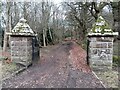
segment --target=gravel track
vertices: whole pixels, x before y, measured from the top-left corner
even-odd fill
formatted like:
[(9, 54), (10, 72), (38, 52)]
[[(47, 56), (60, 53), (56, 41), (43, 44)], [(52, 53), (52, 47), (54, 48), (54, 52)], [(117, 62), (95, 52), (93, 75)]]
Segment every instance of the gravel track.
[[(85, 53), (85, 51), (82, 52), (82, 48), (75, 43), (68, 41), (70, 42), (65, 42), (61, 44), (48, 48), (41, 49), (41, 57), (38, 63), (34, 64), (26, 70), (15, 76), (11, 78), (4, 81), (3, 82), (2, 87), (5, 88), (104, 88), (102, 84), (100, 82), (94, 75), (91, 70), (87, 70), (90, 69), (85, 62), (85, 61), (83, 63), (85, 64), (81, 64), (77, 63), (79, 64), (79, 68), (76, 64), (78, 64), (74, 62), (73, 63), (74, 59), (73, 57), (79, 53), (79, 55), (83, 55), (83, 52)], [(86, 55), (83, 56), (78, 59), (76, 59), (75, 61), (77, 60), (81, 63), (84, 60), (86, 60)], [(79, 51), (75, 55), (74, 51), (74, 56), (70, 56), (73, 49), (73, 51), (77, 50)], [(74, 50), (74, 47), (78, 49), (76, 49)], [(85, 68), (81, 70), (82, 69), (80, 67)], [(81, 52), (79, 52), (80, 49)], [(83, 65), (85, 66), (82, 66)]]

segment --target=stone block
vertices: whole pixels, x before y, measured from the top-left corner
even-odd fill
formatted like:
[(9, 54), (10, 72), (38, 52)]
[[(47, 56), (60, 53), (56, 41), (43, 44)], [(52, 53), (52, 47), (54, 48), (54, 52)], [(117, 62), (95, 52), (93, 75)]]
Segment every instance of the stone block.
[(113, 53), (113, 38), (109, 37), (111, 38), (107, 37), (93, 37), (92, 39), (92, 37), (88, 40), (90, 40), (89, 51), (89, 58), (90, 66), (95, 68), (95, 67), (99, 68), (98, 67), (102, 68), (100, 67), (104, 68), (102, 67), (108, 67), (106, 66), (112, 67), (112, 63)]
[(13, 61), (17, 63), (20, 63), (24, 65), (28, 65), (27, 61), (28, 62), (30, 63), (31, 62), (32, 64), (32, 37), (12, 37), (11, 42), (11, 56)]

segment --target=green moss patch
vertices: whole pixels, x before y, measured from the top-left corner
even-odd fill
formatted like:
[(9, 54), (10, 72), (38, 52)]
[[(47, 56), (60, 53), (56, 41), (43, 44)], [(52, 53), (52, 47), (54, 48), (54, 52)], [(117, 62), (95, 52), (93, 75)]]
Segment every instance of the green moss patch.
[(93, 28), (91, 30), (92, 33), (100, 33), (102, 34), (107, 33), (112, 33), (113, 32), (109, 25), (108, 24), (104, 19), (102, 16), (99, 16), (95, 23), (93, 24)]
[(113, 59), (113, 65), (116, 66), (120, 66), (120, 56), (115, 56), (114, 54)]

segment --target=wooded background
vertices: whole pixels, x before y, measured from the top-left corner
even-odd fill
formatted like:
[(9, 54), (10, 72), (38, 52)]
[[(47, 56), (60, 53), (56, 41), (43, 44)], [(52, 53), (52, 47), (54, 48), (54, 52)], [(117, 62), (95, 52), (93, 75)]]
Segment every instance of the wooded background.
[[(118, 31), (120, 35), (120, 24), (119, 26), (120, 20), (120, 2), (93, 2), (95, 1), (91, 2), (62, 2), (58, 4), (55, 4), (49, 0), (43, 0), (40, 2), (13, 2), (9, 0), (6, 1), (2, 2), (1, 0), (0, 5), (0, 13), (1, 15), (0, 20), (1, 24), (0, 29), (0, 43), (3, 48), (4, 51), (6, 51), (6, 47), (9, 46), (9, 36), (5, 34), (7, 33), (5, 32), (10, 32), (13, 27), (18, 23), (19, 19), (21, 19), (23, 16), (27, 21), (27, 22), (35, 33), (38, 34), (37, 37), (38, 42), (40, 46), (44, 46), (51, 45), (58, 43), (59, 43), (65, 39), (66, 38), (70, 37), (71, 39), (75, 39), (82, 43), (83, 42), (84, 42), (86, 38), (86, 34), (89, 32), (92, 27), (93, 23), (94, 23), (98, 16), (98, 14), (102, 15), (105, 19), (110, 25), (110, 26), (114, 31)], [(120, 37), (120, 36), (118, 37), (119, 39)]]

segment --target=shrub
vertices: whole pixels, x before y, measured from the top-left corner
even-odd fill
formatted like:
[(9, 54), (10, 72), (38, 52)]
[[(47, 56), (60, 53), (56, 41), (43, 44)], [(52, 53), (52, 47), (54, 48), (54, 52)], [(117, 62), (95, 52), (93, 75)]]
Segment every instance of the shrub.
[(120, 62), (119, 64), (120, 60), (120, 56), (115, 56), (114, 54), (113, 58), (113, 62), (114, 66), (115, 64), (119, 66), (120, 66)]

